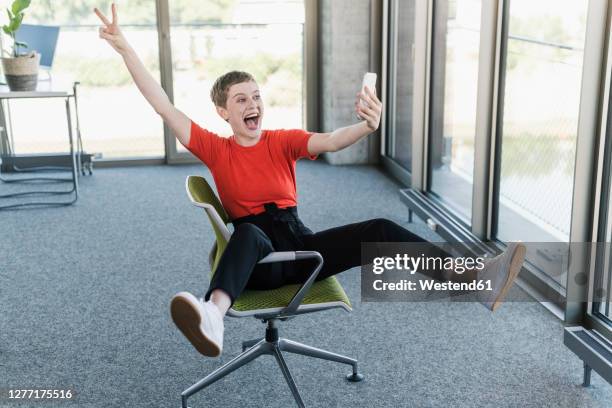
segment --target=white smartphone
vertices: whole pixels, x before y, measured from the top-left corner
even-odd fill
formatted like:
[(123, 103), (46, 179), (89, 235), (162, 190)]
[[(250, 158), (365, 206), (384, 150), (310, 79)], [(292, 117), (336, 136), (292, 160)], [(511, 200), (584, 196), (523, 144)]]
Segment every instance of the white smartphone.
[[(361, 91), (365, 93), (365, 89), (366, 85), (372, 92), (375, 92), (376, 82), (377, 78), (377, 74), (375, 73), (367, 72), (364, 76), (363, 78)], [(360, 102), (363, 107), (367, 107), (369, 105), (362, 98)], [(357, 118), (361, 120), (364, 119), (358, 114), (357, 113)]]
[[(364, 74), (362, 85), (362, 91), (365, 92), (365, 87), (367, 86), (370, 91), (375, 92), (376, 82), (377, 78), (377, 74), (375, 73), (368, 72)], [(366, 102), (362, 99), (361, 102), (362, 106), (368, 106)]]

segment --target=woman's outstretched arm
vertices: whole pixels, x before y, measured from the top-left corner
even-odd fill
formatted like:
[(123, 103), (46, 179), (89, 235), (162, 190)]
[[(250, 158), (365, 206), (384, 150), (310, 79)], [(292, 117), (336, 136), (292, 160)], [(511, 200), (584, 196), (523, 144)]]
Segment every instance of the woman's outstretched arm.
[(191, 121), (185, 114), (176, 108), (170, 101), (164, 90), (148, 71), (134, 50), (127, 41), (119, 28), (116, 5), (113, 3), (111, 7), (112, 11), (112, 21), (109, 21), (107, 17), (97, 8), (93, 9), (104, 25), (99, 28), (99, 36), (107, 41), (122, 57), (128, 70), (141, 93), (149, 103), (171, 129), (181, 144), (188, 146), (190, 137)]

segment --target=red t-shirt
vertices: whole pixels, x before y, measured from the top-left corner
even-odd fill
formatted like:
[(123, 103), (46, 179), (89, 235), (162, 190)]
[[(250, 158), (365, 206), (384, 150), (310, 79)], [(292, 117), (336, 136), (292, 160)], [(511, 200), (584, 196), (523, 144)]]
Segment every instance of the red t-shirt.
[(258, 144), (248, 147), (239, 145), (233, 136), (225, 138), (202, 128), (192, 121), (190, 139), (188, 149), (209, 168), (213, 176), (221, 202), (231, 219), (264, 212), (264, 203), (273, 202), (280, 208), (297, 206), (295, 164), (298, 159), (305, 157), (315, 160), (317, 156), (310, 156), (307, 149), (308, 140), (312, 133), (300, 129), (290, 130), (263, 130)]

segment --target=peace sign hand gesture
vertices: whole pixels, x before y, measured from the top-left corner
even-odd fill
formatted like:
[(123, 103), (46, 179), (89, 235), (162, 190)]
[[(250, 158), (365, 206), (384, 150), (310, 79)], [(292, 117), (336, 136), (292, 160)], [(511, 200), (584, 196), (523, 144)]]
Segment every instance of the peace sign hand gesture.
[(112, 21), (109, 21), (105, 15), (97, 8), (93, 10), (105, 26), (99, 27), (99, 37), (106, 40), (115, 50), (121, 54), (129, 48), (129, 46), (119, 27), (117, 13), (117, 6), (113, 3), (111, 7), (112, 15)]

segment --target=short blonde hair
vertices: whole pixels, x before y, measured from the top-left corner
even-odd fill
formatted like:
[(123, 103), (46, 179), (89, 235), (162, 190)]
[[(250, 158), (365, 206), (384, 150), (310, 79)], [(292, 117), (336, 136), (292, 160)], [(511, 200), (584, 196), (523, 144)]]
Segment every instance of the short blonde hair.
[(224, 74), (215, 81), (210, 93), (211, 98), (215, 106), (225, 108), (226, 106), (229, 88), (233, 85), (245, 82), (255, 81), (254, 77), (250, 73), (242, 71), (231, 71)]

